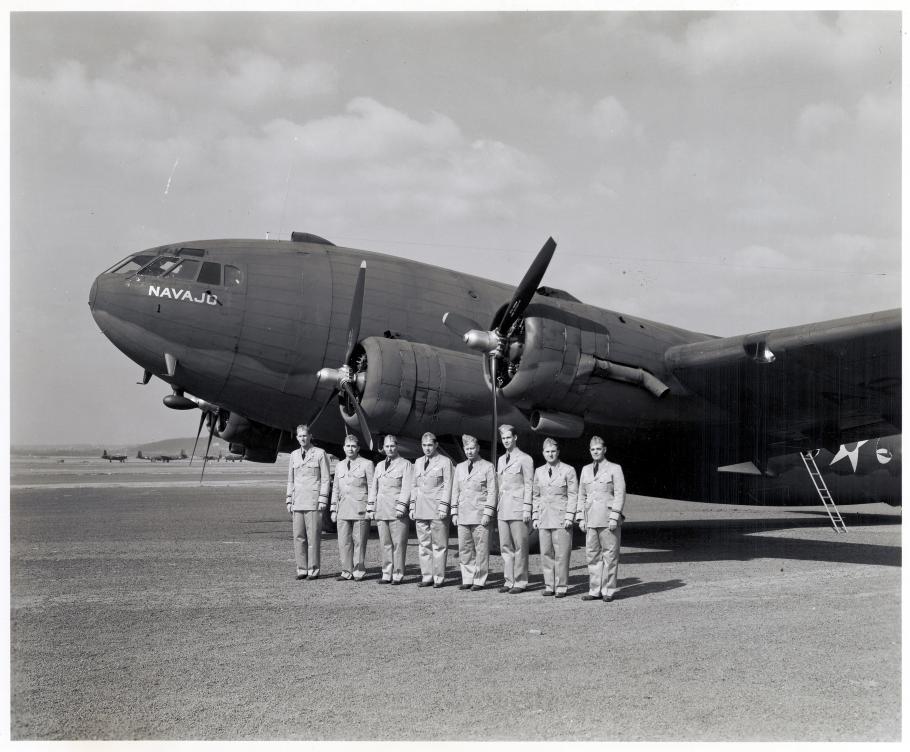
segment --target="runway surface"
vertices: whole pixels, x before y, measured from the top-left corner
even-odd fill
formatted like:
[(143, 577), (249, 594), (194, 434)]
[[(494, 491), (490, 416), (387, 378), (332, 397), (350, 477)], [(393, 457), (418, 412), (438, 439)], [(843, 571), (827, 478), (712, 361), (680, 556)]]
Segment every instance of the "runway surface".
[(483, 593), (458, 591), (456, 538), (450, 538), (449, 579), (445, 589), (419, 589), (414, 535), (408, 553), (407, 586), (377, 585), (379, 553), (375, 531), (368, 548), (368, 580), (337, 583), (338, 555), (334, 535), (323, 538), (322, 580), (295, 581), (289, 519), (283, 505), (286, 466), (210, 463), (200, 486), (199, 465), (67, 460), (11, 460), (11, 734), (13, 739), (234, 739), (885, 740), (900, 740), (901, 677), (900, 614), (901, 514), (885, 505), (841, 508), (850, 533), (835, 535), (823, 510), (726, 507), (632, 496), (627, 503), (618, 599), (610, 604), (580, 600), (588, 585), (583, 547), (572, 552), (570, 598), (543, 598), (538, 556), (531, 556), (532, 588), (522, 595), (499, 594), (501, 558), (491, 556), (492, 581)]

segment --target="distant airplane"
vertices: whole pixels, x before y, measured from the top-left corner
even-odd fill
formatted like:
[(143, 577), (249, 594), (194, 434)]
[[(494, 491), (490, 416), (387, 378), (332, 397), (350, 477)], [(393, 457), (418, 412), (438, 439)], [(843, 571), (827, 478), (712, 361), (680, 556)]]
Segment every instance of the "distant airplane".
[(293, 232), (291, 241), (211, 240), (170, 244), (132, 254), (97, 277), (88, 302), (101, 332), (144, 369), (143, 384), (155, 374), (173, 388), (163, 403), (174, 409), (200, 408), (209, 419), (209, 441), (215, 434), (250, 461), (267, 462), (295, 448), (294, 427), (308, 422), (322, 445), (338, 453), (347, 431), (359, 429), (369, 450), (375, 437), (390, 432), (412, 444), (430, 430), (455, 457), (462, 432), (480, 437), (486, 457), (497, 452), (495, 424), (509, 423), (517, 427), (522, 448), (538, 457), (543, 437), (560, 438), (564, 462), (589, 463), (588, 442), (593, 433), (606, 439), (608, 458), (623, 465), (629, 487), (639, 494), (723, 503), (815, 505), (826, 492), (845, 503), (875, 502), (900, 503), (901, 429), (901, 309), (720, 338), (584, 304), (567, 292), (540, 285), (557, 245), (549, 239), (516, 288), (475, 276), (388, 255), (342, 248), (314, 235)]
[(104, 449), (103, 453), (101, 456), (102, 459), (106, 459), (110, 462), (114, 461), (118, 461), (122, 463), (127, 459), (127, 455), (109, 455), (107, 449)]
[(137, 459), (148, 460), (154, 462), (164, 462), (168, 463), (173, 460), (179, 460), (188, 459), (188, 457), (182, 448), (179, 455), (170, 455), (162, 454), (150, 456), (144, 456), (140, 449), (137, 453)]
[(242, 462), (244, 458), (243, 454), (228, 454), (223, 456), (223, 460), (233, 462), (238, 461)]

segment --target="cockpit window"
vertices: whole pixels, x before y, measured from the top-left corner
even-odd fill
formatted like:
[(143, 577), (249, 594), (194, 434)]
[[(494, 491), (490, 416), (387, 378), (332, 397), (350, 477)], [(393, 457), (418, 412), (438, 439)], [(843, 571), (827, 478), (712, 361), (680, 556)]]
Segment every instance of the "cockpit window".
[(199, 276), (197, 281), (201, 284), (220, 286), (221, 282), (221, 265), (213, 262), (203, 262)]
[(191, 281), (195, 280), (200, 266), (200, 261), (189, 259), (184, 259), (162, 275), (170, 279), (177, 279)]
[(225, 265), (224, 270), (224, 286), (230, 288), (239, 287), (242, 281), (242, 276), (239, 268), (231, 265)]
[(129, 256), (108, 269), (104, 273), (128, 274), (136, 271), (146, 265), (149, 261), (155, 257), (154, 254), (141, 253)]
[(171, 270), (179, 261), (176, 257), (160, 256), (153, 260), (140, 270), (139, 274), (143, 276), (152, 276), (157, 277)]

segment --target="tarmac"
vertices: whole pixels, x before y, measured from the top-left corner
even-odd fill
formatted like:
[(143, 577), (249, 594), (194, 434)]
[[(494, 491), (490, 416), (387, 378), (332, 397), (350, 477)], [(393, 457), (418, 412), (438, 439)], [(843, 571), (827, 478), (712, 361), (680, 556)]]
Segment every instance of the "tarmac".
[(154, 739), (770, 741), (899, 741), (901, 737), (901, 511), (882, 505), (841, 507), (849, 533), (835, 534), (822, 508), (765, 508), (712, 505), (629, 496), (623, 534), (619, 593), (614, 603), (583, 602), (587, 577), (583, 546), (572, 551), (569, 598), (543, 598), (538, 556), (531, 555), (531, 588), (522, 595), (500, 594), (502, 559), (491, 555), (491, 577), (484, 592), (458, 591), (457, 539), (451, 536), (447, 587), (419, 589), (415, 537), (411, 535), (405, 586), (378, 585), (379, 547), (374, 531), (367, 550), (368, 576), (362, 583), (340, 582), (335, 536), (323, 537), (321, 580), (296, 581), (284, 488), (286, 464), (209, 463), (200, 485), (200, 461), (163, 464), (75, 459), (11, 459), (10, 542), (11, 737), (15, 740)]

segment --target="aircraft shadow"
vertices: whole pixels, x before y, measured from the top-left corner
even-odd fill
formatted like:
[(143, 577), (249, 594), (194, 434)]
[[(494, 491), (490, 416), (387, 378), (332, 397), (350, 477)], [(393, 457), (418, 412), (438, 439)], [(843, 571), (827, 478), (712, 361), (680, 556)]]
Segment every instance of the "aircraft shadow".
[[(850, 529), (873, 525), (901, 525), (900, 516), (859, 513), (841, 513), (849, 532), (842, 534), (834, 532), (826, 512), (817, 513), (804, 513), (799, 518), (773, 519), (765, 518), (662, 521), (627, 522), (623, 527), (622, 546), (622, 564), (667, 563), (728, 560), (737, 561), (764, 558), (879, 565), (901, 567), (901, 546), (869, 544), (850, 541)], [(792, 529), (802, 529), (827, 532), (826, 539), (779, 537), (762, 534)], [(628, 551), (629, 548), (654, 550)]]

